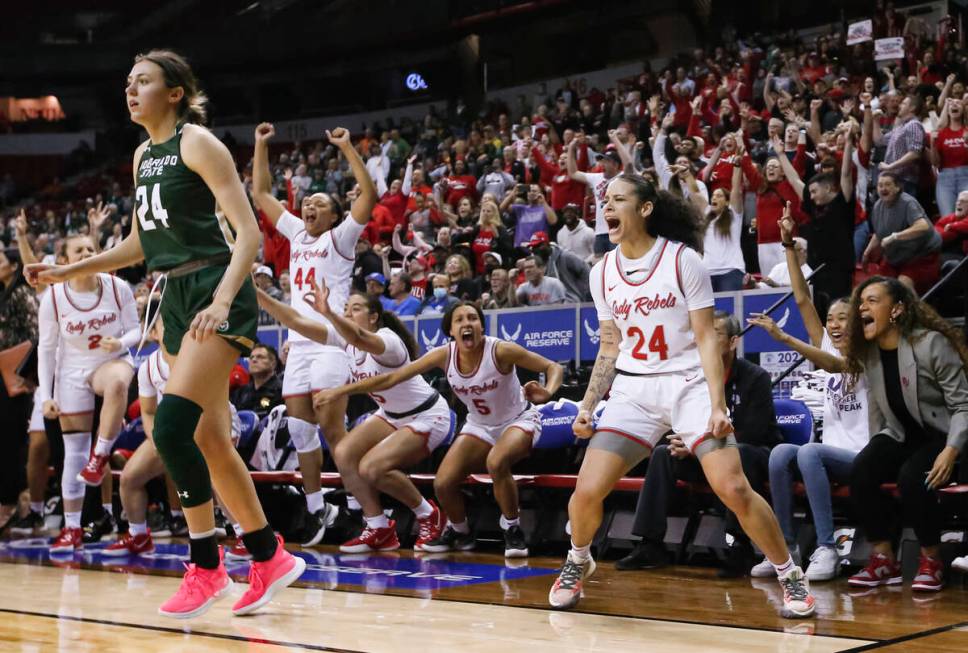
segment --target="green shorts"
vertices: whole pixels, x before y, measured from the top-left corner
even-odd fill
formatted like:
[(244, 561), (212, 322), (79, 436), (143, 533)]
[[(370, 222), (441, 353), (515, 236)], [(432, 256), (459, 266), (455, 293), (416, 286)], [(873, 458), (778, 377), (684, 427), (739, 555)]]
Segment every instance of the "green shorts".
[[(169, 353), (175, 355), (179, 352), (183, 337), (197, 314), (209, 306), (226, 269), (225, 265), (216, 265), (178, 277), (168, 279), (161, 306), (161, 312), (164, 323), (164, 343)], [(256, 292), (250, 277), (246, 277), (230, 308), (228, 319), (215, 332), (247, 356), (257, 341), (258, 307)]]

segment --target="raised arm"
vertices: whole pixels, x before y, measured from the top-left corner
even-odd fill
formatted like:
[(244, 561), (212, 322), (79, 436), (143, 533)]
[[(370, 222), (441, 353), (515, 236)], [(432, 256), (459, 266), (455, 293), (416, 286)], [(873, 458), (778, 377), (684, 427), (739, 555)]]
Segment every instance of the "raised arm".
[(364, 225), (368, 223), (373, 209), (378, 200), (377, 190), (363, 160), (352, 145), (350, 138), (350, 132), (346, 129), (338, 127), (331, 131), (327, 130), (326, 135), (330, 142), (337, 146), (340, 151), (347, 160), (354, 176), (360, 188), (360, 194), (352, 204), (350, 211), (351, 217), (359, 224)]
[(841, 163), (840, 184), (841, 190), (846, 201), (850, 203), (853, 197), (854, 188), (854, 184), (852, 172), (853, 164), (853, 158), (854, 138), (856, 134), (855, 128), (856, 122), (851, 121), (851, 126), (846, 133), (845, 144)]
[(822, 132), (819, 111), (823, 104), (823, 100), (817, 99), (812, 99), (810, 105), (810, 120), (806, 127), (807, 133), (815, 146), (822, 141)]
[(805, 185), (784, 152), (782, 142), (779, 137), (775, 137), (772, 141), (774, 147), (774, 151), (778, 152), (777, 159), (781, 166), (787, 180), (794, 189), (798, 197), (802, 197)]
[(730, 205), (735, 215), (739, 215), (743, 213), (744, 209), (742, 176), (742, 169), (739, 161), (732, 163), (732, 173), (730, 194), (729, 199)]
[(587, 178), (584, 173), (578, 170), (575, 151), (578, 144), (578, 139), (577, 137), (568, 144), (566, 161), (568, 175), (572, 179), (586, 184), (588, 183)]
[(252, 198), (255, 205), (266, 217), (274, 227), (286, 209), (280, 201), (272, 195), (271, 186), (271, 174), (268, 151), (268, 142), (275, 134), (274, 126), (270, 123), (261, 123), (256, 127), (254, 153), (253, 159)]
[(790, 246), (793, 242), (793, 233), (795, 224), (791, 216), (791, 203), (787, 202), (782, 215), (778, 223), (780, 228), (781, 240), (784, 245), (787, 265), (795, 300), (799, 309), (808, 335), (813, 346), (819, 347), (823, 338), (824, 327), (813, 303), (807, 282), (800, 266), (795, 248)]

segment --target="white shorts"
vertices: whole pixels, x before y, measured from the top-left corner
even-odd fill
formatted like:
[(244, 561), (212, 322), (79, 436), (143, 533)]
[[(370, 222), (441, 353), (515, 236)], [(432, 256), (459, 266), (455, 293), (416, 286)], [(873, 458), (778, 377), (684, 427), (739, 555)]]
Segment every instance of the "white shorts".
[(711, 409), (708, 387), (702, 369), (645, 376), (616, 375), (610, 394), (595, 432), (611, 433), (634, 441), (651, 451), (668, 431), (673, 430), (693, 453), (700, 442), (713, 437), (707, 430)]
[(540, 412), (532, 406), (528, 408), (510, 422), (502, 425), (492, 426), (477, 424), (469, 417), (458, 435), (468, 435), (476, 438), (494, 447), (499, 439), (509, 428), (516, 427), (532, 435), (531, 445), (534, 446), (541, 433), (542, 425)]
[(33, 399), (33, 406), (29, 423), (28, 432), (45, 432), (45, 427), (43, 415), (43, 403), (40, 399), (39, 393), (35, 392)]
[(382, 407), (373, 415), (389, 424), (395, 431), (406, 428), (425, 439), (428, 454), (445, 442), (450, 434), (451, 424), (451, 412), (447, 403), (443, 397), (438, 397), (436, 403), (428, 409), (419, 413), (403, 418), (394, 418), (387, 416), (385, 411)]
[(62, 363), (56, 375), (54, 397), (59, 408), (61, 416), (79, 415), (93, 413), (95, 404), (95, 394), (90, 384), (91, 378), (100, 366), (108, 362), (119, 360), (126, 362), (134, 369), (133, 360), (129, 353), (119, 358), (71, 365)]
[[(349, 383), (351, 377), (349, 356), (344, 350), (331, 347), (325, 347), (318, 353), (313, 354), (309, 375), (311, 392), (315, 393), (321, 390), (336, 388)], [(290, 351), (290, 361), (292, 356), (292, 351)]]
[(322, 345), (313, 341), (301, 340), (291, 342), (287, 362), (283, 376), (283, 386), (282, 395), (284, 399), (290, 397), (310, 395), (314, 387), (311, 382), (311, 368), (315, 360), (321, 356), (326, 356), (328, 352), (339, 351), (334, 348)]

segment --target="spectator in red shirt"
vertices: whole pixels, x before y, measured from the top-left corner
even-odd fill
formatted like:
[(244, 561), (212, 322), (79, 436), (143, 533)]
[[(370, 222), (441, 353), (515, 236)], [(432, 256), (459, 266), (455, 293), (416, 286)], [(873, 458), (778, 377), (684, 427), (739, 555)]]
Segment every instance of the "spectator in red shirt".
[(467, 173), (466, 166), (463, 160), (458, 159), (451, 165), (451, 174), (444, 178), (441, 183), (444, 193), (444, 199), (445, 203), (455, 207), (463, 197), (468, 197), (473, 200), (477, 200), (476, 189), (477, 180), (475, 176)]
[(433, 189), (425, 183), (424, 173), (422, 168), (415, 168), (412, 173), (411, 186), (408, 199), (407, 210), (412, 211), (416, 209), (416, 197), (421, 194), (426, 198), (432, 197), (433, 193)]
[(278, 273), (289, 270), (290, 254), (290, 240), (278, 232), (262, 211), (257, 211), (260, 228), (263, 234), (263, 261)]
[(947, 98), (939, 120), (939, 129), (932, 139), (932, 146), (930, 151), (932, 162), (939, 170), (935, 190), (937, 204), (940, 215), (947, 216), (954, 210), (956, 199), (961, 191), (968, 188), (968, 130), (966, 130), (964, 100)]
[(397, 224), (391, 211), (385, 204), (377, 203), (371, 211), (371, 218), (364, 229), (364, 233), (369, 241), (374, 244), (378, 243), (385, 245), (390, 243), (394, 228)]
[(389, 210), (394, 224), (398, 224), (402, 225), (406, 224), (406, 213), (410, 195), (413, 170), (413, 162), (417, 156), (413, 156), (407, 161), (407, 166), (403, 180), (395, 179), (390, 185), (389, 189), (382, 196), (379, 201), (379, 204)]
[[(558, 158), (557, 165), (548, 161), (536, 146), (532, 150), (532, 155), (541, 172), (541, 182), (546, 185), (551, 184), (551, 194), (550, 205), (555, 211), (559, 211), (569, 204), (580, 205), (583, 201), (586, 190), (585, 184), (573, 179), (568, 175), (567, 166), (567, 152), (562, 152)], [(583, 146), (578, 149), (577, 164), (579, 170), (587, 169), (587, 146)]]
[[(787, 202), (791, 202), (791, 215), (798, 224), (805, 222), (808, 218), (802, 212), (800, 206), (800, 197), (786, 178), (780, 162), (775, 156), (770, 157), (764, 166), (763, 175), (756, 168), (747, 153), (742, 159), (741, 164), (750, 189), (754, 189), (757, 195), (756, 213), (757, 247), (760, 271), (765, 274), (776, 265), (785, 261), (785, 254), (781, 242), (778, 221)], [(776, 150), (783, 150), (779, 140), (775, 138)]]
[(954, 212), (941, 218), (934, 226), (937, 232), (941, 235), (943, 246), (946, 251), (950, 251), (952, 247), (960, 242), (963, 253), (968, 254), (968, 190), (963, 190), (958, 194)]

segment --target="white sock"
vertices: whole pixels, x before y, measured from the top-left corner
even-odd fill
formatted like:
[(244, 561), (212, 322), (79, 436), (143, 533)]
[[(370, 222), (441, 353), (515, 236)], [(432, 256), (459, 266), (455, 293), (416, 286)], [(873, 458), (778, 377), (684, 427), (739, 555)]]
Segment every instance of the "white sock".
[(170, 511), (172, 518), (179, 517), (183, 517), (183, 511), (181, 510), (172, 510)]
[(591, 544), (582, 547), (576, 546), (572, 540), (570, 554), (574, 562), (581, 563), (587, 562), (591, 557), (590, 548)]
[(348, 495), (347, 500), (347, 509), (357, 511), (362, 510), (362, 506), (353, 495)]
[(415, 515), (419, 519), (423, 519), (429, 517), (433, 514), (433, 507), (424, 497), (420, 504), (412, 509)]
[(113, 503), (102, 503), (102, 508), (109, 514), (113, 517), (114, 515), (113, 507)]
[(43, 501), (39, 502), (30, 502), (30, 510), (43, 516), (44, 514), (44, 502)]
[(323, 509), (325, 503), (324, 498), (323, 491), (319, 490), (312, 493), (307, 493), (305, 497), (308, 511), (313, 514)]
[(135, 522), (129, 522), (129, 531), (132, 536), (135, 536), (147, 534), (147, 526), (146, 522), (137, 523)]
[(389, 521), (387, 517), (382, 512), (378, 516), (370, 517), (365, 517), (365, 520), (368, 527), (372, 529), (386, 528), (389, 527)]
[(450, 521), (449, 524), (457, 533), (463, 534), (467, 534), (470, 532), (468, 523), (466, 519), (461, 522), (457, 523), (457, 522)]
[(81, 511), (74, 512), (64, 512), (65, 523), (65, 527), (70, 529), (80, 528), (81, 516)]
[(513, 526), (520, 526), (520, 518), (508, 519), (502, 514), (499, 520), (499, 524), (502, 530), (506, 531)]
[(778, 577), (782, 576), (795, 566), (792, 557), (788, 556), (788, 560), (780, 565), (774, 564), (775, 570)]
[(95, 455), (106, 456), (110, 454), (115, 439), (107, 440), (99, 436), (97, 439), (94, 450)]

